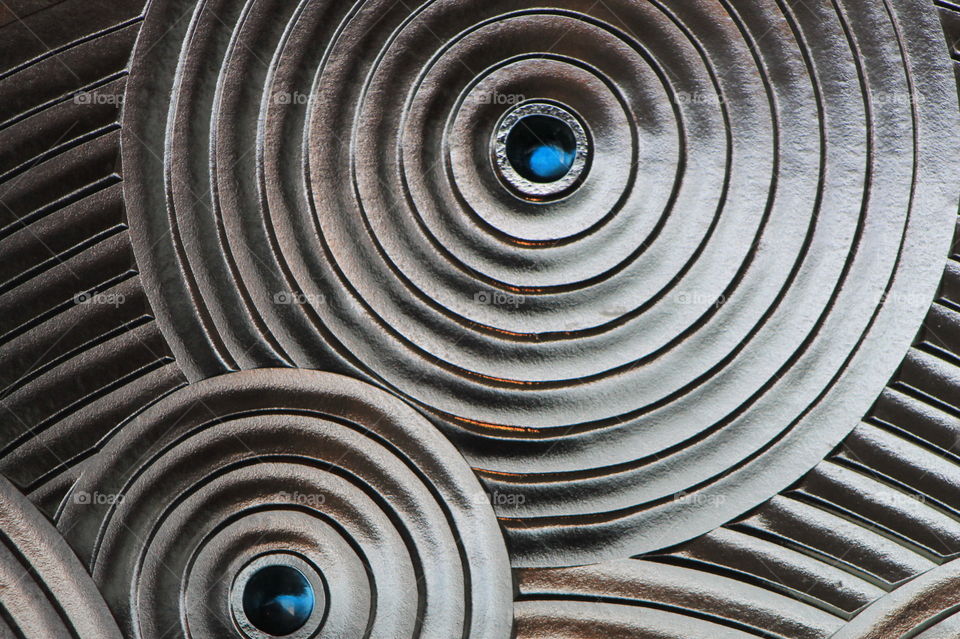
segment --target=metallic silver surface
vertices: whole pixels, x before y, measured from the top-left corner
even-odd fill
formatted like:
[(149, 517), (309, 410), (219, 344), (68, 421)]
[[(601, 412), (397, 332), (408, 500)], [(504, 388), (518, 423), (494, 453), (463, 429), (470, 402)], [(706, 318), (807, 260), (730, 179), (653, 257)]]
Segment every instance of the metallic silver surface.
[(115, 499), (83, 503), (68, 496), (57, 526), (85, 562), (127, 636), (153, 639), (175, 632), (184, 637), (234, 636), (230, 599), (233, 582), (251, 559), (265, 552), (297, 553), (319, 568), (329, 586), (328, 613), (316, 637), (508, 637), (512, 595), (506, 549), (489, 502), (468, 465), (432, 425), (399, 400), (367, 384), (328, 373), (299, 370), (256, 370), (221, 376), (193, 384), (164, 398), (130, 421), (84, 471), (71, 493), (115, 495)]
[[(955, 236), (960, 198), (957, 80), (960, 5), (948, 0), (562, 0), (558, 2), (341, 0), (0, 0), (0, 637), (266, 638), (243, 620), (242, 585), (260, 562), (291, 562), (309, 579), (319, 599), (298, 638), (385, 638), (763, 637), (767, 639), (938, 639), (960, 635), (956, 562), (960, 560), (960, 266)], [(502, 148), (513, 118), (558, 104), (579, 140), (574, 170), (556, 183), (517, 182)]]
[[(588, 166), (591, 149), (588, 133), (577, 117), (567, 109), (559, 105), (541, 102), (528, 102), (520, 105), (506, 112), (496, 126), (491, 144), (492, 156), (500, 177), (523, 197), (532, 201), (548, 200), (558, 197), (572, 189), (583, 178)], [(573, 162), (569, 170), (559, 179), (549, 182), (534, 182), (525, 178), (517, 172), (508, 159), (507, 142), (510, 133), (521, 119), (533, 115), (537, 115), (555, 118), (567, 125), (572, 133), (576, 143)]]
[[(385, 3), (277, 5), (221, 0), (199, 6), (188, 24), (176, 2), (151, 4), (133, 57), (122, 129), (125, 201), (138, 264), (161, 328), (189, 378), (277, 364), (342, 371), (389, 389), (421, 409), (454, 441), (493, 493), (514, 497), (496, 505), (518, 566), (575, 565), (654, 551), (696, 537), (768, 500), (807, 473), (855, 427), (897, 367), (935, 293), (957, 215), (958, 193), (945, 188), (955, 173), (942, 159), (960, 154), (956, 86), (944, 45), (936, 14), (925, 0), (883, 3), (841, 2), (808, 5), (628, 2), (548, 8), (502, 3), (431, 2), (415, 8)], [(562, 201), (525, 204), (504, 190), (487, 160), (489, 133), (512, 108), (492, 95), (568, 104), (592, 130), (592, 167), (581, 185)], [(162, 155), (141, 140), (162, 140)]]
[(65, 541), (36, 508), (5, 479), (0, 479), (0, 583), (0, 607), (3, 611), (3, 618), (0, 622), (0, 635), (42, 639), (70, 636), (118, 639), (122, 636), (99, 591)]

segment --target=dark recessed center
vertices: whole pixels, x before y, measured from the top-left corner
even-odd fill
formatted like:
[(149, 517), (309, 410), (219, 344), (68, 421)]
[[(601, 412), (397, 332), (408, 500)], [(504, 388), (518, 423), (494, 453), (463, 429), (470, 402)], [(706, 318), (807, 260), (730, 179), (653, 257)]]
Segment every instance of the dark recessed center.
[(261, 631), (274, 636), (282, 636), (291, 634), (303, 626), (313, 610), (315, 599), (313, 588), (303, 574), (295, 568), (284, 565), (270, 565), (262, 568), (252, 575), (244, 587), (243, 596), (243, 610), (250, 622)]
[(554, 182), (568, 173), (572, 166), (576, 156), (577, 144), (575, 136), (569, 125), (560, 119), (544, 115), (529, 115), (519, 120), (509, 132), (506, 142), (506, 154), (511, 165), (518, 174), (531, 182), (544, 183)]

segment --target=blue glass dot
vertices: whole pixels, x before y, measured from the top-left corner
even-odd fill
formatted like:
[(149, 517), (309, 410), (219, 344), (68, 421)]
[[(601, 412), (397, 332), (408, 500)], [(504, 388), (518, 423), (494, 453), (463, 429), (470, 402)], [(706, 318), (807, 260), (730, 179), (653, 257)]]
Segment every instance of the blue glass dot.
[(539, 145), (531, 152), (529, 160), (530, 169), (536, 176), (544, 181), (554, 181), (563, 177), (571, 168), (575, 153), (566, 151), (555, 145)]
[(262, 568), (252, 575), (244, 587), (243, 598), (243, 606), (244, 612), (251, 623), (260, 630), (270, 635), (279, 636), (289, 635), (303, 626), (310, 616), (313, 610), (315, 599), (313, 588), (301, 572), (293, 567), (282, 565), (273, 565)]
[(506, 142), (507, 157), (511, 165), (518, 174), (530, 181), (541, 183), (553, 182), (560, 179), (570, 171), (576, 155), (576, 139), (569, 125), (558, 118), (542, 115), (530, 115), (519, 120), (509, 132)]

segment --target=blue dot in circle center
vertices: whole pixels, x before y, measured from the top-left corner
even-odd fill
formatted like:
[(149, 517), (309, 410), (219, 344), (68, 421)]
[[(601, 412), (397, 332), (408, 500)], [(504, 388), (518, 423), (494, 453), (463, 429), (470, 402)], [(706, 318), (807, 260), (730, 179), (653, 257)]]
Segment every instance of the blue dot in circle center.
[(544, 115), (530, 115), (518, 120), (507, 136), (506, 145), (507, 159), (518, 174), (530, 181), (540, 183), (548, 183), (558, 180), (568, 173), (572, 166), (576, 157), (577, 145), (575, 136), (569, 125), (560, 119)]
[(574, 153), (567, 151), (555, 145), (539, 145), (530, 153), (529, 163), (531, 171), (537, 176), (545, 181), (554, 181), (564, 176), (569, 170), (573, 163)]
[(294, 567), (283, 565), (270, 565), (260, 569), (250, 577), (244, 588), (242, 600), (244, 612), (251, 624), (263, 632), (275, 636), (289, 635), (301, 628), (308, 620), (314, 608), (315, 598), (312, 586), (303, 574)]

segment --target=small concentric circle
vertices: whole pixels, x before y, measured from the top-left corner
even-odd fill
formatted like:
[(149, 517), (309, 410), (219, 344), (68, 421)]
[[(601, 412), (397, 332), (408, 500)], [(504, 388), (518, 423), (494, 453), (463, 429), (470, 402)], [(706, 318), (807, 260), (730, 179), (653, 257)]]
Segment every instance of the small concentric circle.
[(507, 552), (489, 499), (462, 456), (431, 424), (398, 399), (373, 386), (345, 377), (316, 371), (259, 369), (220, 376), (179, 389), (124, 424), (99, 457), (88, 465), (75, 490), (112, 496), (103, 503), (66, 502), (57, 523), (87, 567), (129, 639), (190, 638), (254, 639), (326, 637), (505, 639), (510, 634), (512, 590)]
[(491, 148), (498, 175), (515, 193), (528, 200), (538, 202), (562, 196), (567, 193), (579, 183), (588, 169), (590, 146), (587, 130), (575, 115), (561, 105), (544, 102), (529, 102), (517, 106), (506, 113), (498, 124)]
[(237, 575), (231, 588), (230, 605), (234, 620), (241, 631), (251, 639), (270, 639), (281, 636), (290, 639), (303, 639), (314, 636), (323, 619), (326, 606), (325, 587), (320, 573), (314, 566), (298, 555), (281, 552), (272, 552), (253, 559)]

